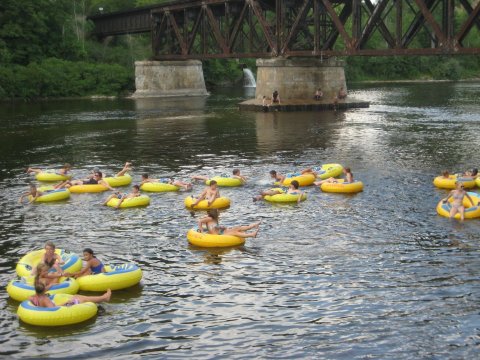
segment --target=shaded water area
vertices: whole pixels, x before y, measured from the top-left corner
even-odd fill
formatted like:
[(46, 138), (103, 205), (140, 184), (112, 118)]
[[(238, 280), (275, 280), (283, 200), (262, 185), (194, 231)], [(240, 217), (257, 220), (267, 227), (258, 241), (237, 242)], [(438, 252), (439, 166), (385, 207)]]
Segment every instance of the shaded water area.
[[(480, 219), (461, 223), (437, 216), (434, 206), (447, 192), (433, 188), (432, 179), (445, 168), (456, 172), (480, 165), (479, 141), (480, 125), (479, 83), (437, 83), (433, 84), (358, 85), (349, 89), (357, 98), (371, 101), (370, 108), (344, 112), (276, 113), (238, 112), (237, 103), (253, 95), (240, 90), (218, 89), (208, 99), (57, 101), (23, 104), (0, 104), (0, 250), (0, 282), (3, 288), (14, 275), (14, 267), (19, 257), (51, 240), (59, 247), (77, 252), (91, 246), (105, 263), (137, 262), (145, 272), (141, 285), (114, 293), (110, 303), (103, 304), (96, 319), (74, 326), (50, 329), (27, 326), (16, 318), (17, 303), (0, 290), (0, 357), (103, 358), (234, 358), (397, 359), (478, 358), (480, 339)], [(190, 174), (225, 174), (237, 166), (250, 180), (244, 188), (221, 189), (221, 193), (231, 198), (232, 206), (221, 214), (221, 222), (226, 225), (263, 221), (258, 237), (238, 248), (205, 250), (188, 246), (185, 234), (197, 221), (183, 207), (184, 192), (153, 194), (149, 208), (115, 210), (99, 205), (108, 194), (73, 194), (69, 201), (56, 204), (18, 205), (17, 200), (32, 178), (24, 173), (28, 165), (54, 168), (65, 162), (73, 162), (75, 175), (81, 177), (97, 166), (111, 175), (127, 160), (133, 161), (135, 182), (144, 171), (155, 177), (189, 178)], [(284, 172), (335, 161), (351, 167), (355, 176), (366, 184), (364, 192), (353, 196), (323, 193), (313, 187), (307, 189), (309, 199), (302, 204), (277, 206), (265, 202), (252, 203), (252, 196), (269, 186), (268, 171), (274, 169)], [(193, 190), (196, 194), (204, 187), (198, 183)]]

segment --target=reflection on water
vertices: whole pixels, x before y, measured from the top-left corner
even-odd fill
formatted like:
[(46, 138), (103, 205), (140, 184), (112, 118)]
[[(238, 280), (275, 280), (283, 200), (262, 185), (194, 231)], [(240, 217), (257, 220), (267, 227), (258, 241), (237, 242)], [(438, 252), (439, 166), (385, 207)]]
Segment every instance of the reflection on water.
[[(479, 83), (441, 84), (363, 85), (350, 87), (352, 96), (371, 101), (371, 108), (344, 112), (306, 113), (262, 113), (238, 112), (237, 103), (250, 96), (244, 89), (216, 89), (209, 98), (54, 101), (28, 104), (0, 104), (0, 165), (0, 252), (0, 280), (5, 285), (14, 275), (14, 267), (20, 256), (52, 239), (58, 247), (80, 252), (85, 247), (92, 247), (104, 263), (136, 262), (145, 271), (141, 285), (114, 293), (111, 303), (104, 304), (97, 317), (81, 325), (57, 329), (34, 328), (20, 323), (15, 314), (17, 303), (0, 292), (4, 305), (0, 311), (0, 354), (5, 357), (113, 358), (161, 357), (230, 358), (320, 358), (337, 359), (392, 358), (478, 358), (479, 287), (478, 221), (457, 222), (436, 216), (435, 205), (447, 192), (432, 187), (432, 178), (444, 168), (457, 172), (480, 164), (476, 136), (480, 128)], [(228, 226), (262, 221), (258, 238), (248, 239), (243, 247), (220, 249), (201, 249), (188, 245), (185, 232), (196, 225), (201, 212), (192, 217), (183, 204), (185, 192), (153, 194), (150, 207), (117, 211), (100, 205), (108, 194), (73, 194), (68, 201), (57, 204), (19, 205), (16, 200), (33, 178), (24, 173), (28, 165), (53, 169), (65, 162), (73, 162), (75, 177), (85, 176), (96, 166), (109, 175), (116, 172), (127, 159), (134, 163), (134, 184), (145, 171), (153, 177), (171, 176), (186, 180), (193, 174), (215, 175), (239, 168), (250, 180), (243, 188), (221, 188), (221, 194), (230, 198), (233, 206), (221, 213), (221, 223)], [(300, 204), (277, 206), (263, 202), (252, 203), (253, 196), (270, 185), (268, 170), (288, 172), (328, 162), (339, 162), (352, 168), (355, 177), (365, 182), (365, 192), (350, 196), (322, 193), (316, 188), (307, 188), (308, 200)], [(198, 194), (204, 186), (196, 183), (193, 193)]]

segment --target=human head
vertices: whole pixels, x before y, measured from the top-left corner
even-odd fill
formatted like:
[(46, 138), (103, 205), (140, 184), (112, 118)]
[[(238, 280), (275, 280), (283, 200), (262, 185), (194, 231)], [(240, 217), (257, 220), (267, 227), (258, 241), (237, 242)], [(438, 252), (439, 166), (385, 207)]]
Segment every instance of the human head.
[(456, 180), (455, 185), (457, 190), (462, 190), (464, 189), (464, 185), (463, 182), (457, 181)]
[(149, 174), (145, 173), (141, 175), (141, 177), (144, 181), (145, 180), (149, 178)]
[(210, 187), (214, 189), (217, 187), (217, 182), (215, 180), (211, 180), (209, 184)]
[(38, 295), (42, 295), (45, 291), (45, 285), (41, 282), (37, 282), (35, 285), (35, 293)]
[(276, 178), (277, 174), (278, 173), (274, 170), (272, 170), (271, 169), (270, 174), (272, 178)]
[(217, 209), (210, 209), (207, 211), (207, 215), (213, 219), (216, 220), (218, 220), (219, 213)]
[(84, 260), (85, 258), (88, 262), (88, 260), (95, 257), (94, 252), (91, 248), (87, 248), (83, 249)]
[(351, 169), (349, 167), (345, 167), (343, 170), (345, 174), (351, 173)]
[(37, 276), (45, 272), (48, 272), (49, 268), (50, 267), (46, 264), (42, 262), (41, 261), (38, 265), (37, 263), (36, 272)]
[(135, 193), (139, 192), (140, 188), (139, 185), (133, 185), (133, 190)]
[(299, 182), (296, 180), (292, 180), (294, 181), (291, 181), (290, 185), (294, 187), (293, 188), (297, 190), (299, 187)]
[(233, 171), (233, 175), (238, 175), (236, 176), (240, 175), (240, 170), (238, 169), (234, 169)]
[(98, 179), (102, 179), (103, 175), (102, 172), (98, 171), (95, 171), (94, 173), (94, 177), (97, 177)]
[(49, 241), (46, 242), (44, 247), (46, 251), (53, 251), (51, 252), (55, 251), (56, 248), (53, 242)]
[(37, 188), (35, 184), (33, 183), (29, 183), (29, 187), (31, 192), (36, 192), (37, 190)]
[(65, 169), (71, 169), (71, 164), (67, 163), (65, 163), (64, 166)]
[(448, 178), (450, 174), (449, 175), (449, 171), (445, 170), (442, 172), (442, 175), (446, 178)]
[(471, 175), (474, 176), (476, 176), (478, 173), (478, 169), (477, 168), (473, 168), (471, 171)]

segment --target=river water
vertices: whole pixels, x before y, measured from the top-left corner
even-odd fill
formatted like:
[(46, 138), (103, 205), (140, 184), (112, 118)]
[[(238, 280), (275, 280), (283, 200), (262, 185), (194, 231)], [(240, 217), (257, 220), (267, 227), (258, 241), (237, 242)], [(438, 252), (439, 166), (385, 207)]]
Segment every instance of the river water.
[[(433, 187), (431, 180), (445, 168), (455, 172), (480, 166), (479, 140), (480, 126), (480, 83), (356, 85), (350, 88), (352, 96), (372, 102), (370, 108), (345, 112), (265, 113), (238, 112), (237, 103), (251, 96), (250, 90), (218, 89), (207, 99), (157, 100), (69, 100), (32, 103), (0, 104), (0, 250), (0, 282), (4, 287), (14, 275), (15, 264), (23, 254), (41, 247), (49, 239), (59, 247), (77, 252), (91, 246), (105, 263), (137, 262), (145, 272), (141, 285), (114, 293), (111, 302), (102, 305), (96, 319), (74, 326), (50, 329), (27, 326), (16, 318), (17, 303), (8, 298), (5, 290), (0, 291), (0, 356), (20, 358), (42, 357), (61, 358), (135, 358), (410, 359), (474, 359), (480, 354), (480, 220), (450, 221), (437, 215), (434, 206), (446, 193)], [(184, 192), (153, 194), (150, 207), (117, 211), (100, 205), (106, 194), (74, 194), (67, 203), (19, 205), (16, 201), (33, 177), (24, 174), (27, 166), (54, 168), (65, 162), (74, 163), (74, 173), (81, 178), (96, 166), (108, 174), (114, 174), (127, 159), (134, 163), (134, 180), (138, 181), (141, 173), (186, 179), (193, 174), (219, 175), (237, 167), (250, 178), (247, 187), (220, 190), (233, 201), (230, 209), (221, 213), (221, 221), (225, 226), (262, 220), (259, 236), (238, 249), (206, 250), (188, 246), (185, 234), (197, 221), (183, 207)], [(317, 188), (308, 188), (308, 200), (298, 205), (276, 206), (264, 202), (252, 203), (252, 196), (268, 186), (268, 170), (286, 172), (332, 161), (351, 167), (355, 177), (365, 182), (365, 192), (351, 196), (321, 193)], [(194, 194), (203, 188), (196, 184)]]

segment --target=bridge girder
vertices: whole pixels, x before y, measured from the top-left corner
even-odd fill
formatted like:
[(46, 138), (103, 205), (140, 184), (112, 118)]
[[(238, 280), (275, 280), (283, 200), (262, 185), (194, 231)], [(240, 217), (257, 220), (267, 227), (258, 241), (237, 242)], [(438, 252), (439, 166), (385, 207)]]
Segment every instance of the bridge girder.
[(430, 55), (447, 54), (480, 54), (480, 42), (471, 39), (480, 37), (480, 0), (379, 0), (375, 3), (370, 0), (184, 0), (132, 11), (93, 17), (96, 27), (94, 33), (103, 36), (131, 32), (151, 32), (153, 57), (158, 60), (225, 58), (313, 57), (346, 56)]

